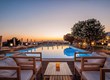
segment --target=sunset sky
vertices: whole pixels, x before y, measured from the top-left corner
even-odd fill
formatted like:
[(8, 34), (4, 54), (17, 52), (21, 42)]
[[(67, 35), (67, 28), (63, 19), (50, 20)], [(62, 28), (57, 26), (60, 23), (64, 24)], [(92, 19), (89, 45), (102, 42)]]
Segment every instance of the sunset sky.
[(105, 30), (106, 32), (110, 31), (110, 0), (0, 0), (0, 35), (4, 36), (3, 37), (3, 41), (4, 41), (13, 37), (22, 38), (24, 38), (25, 41), (28, 37), (28, 39), (39, 40), (59, 40), (63, 39), (63, 35), (67, 34), (65, 33), (70, 33), (71, 31), (72, 26), (79, 21), (86, 20), (92, 18), (94, 18), (98, 20), (103, 24), (101, 25), (105, 25)]

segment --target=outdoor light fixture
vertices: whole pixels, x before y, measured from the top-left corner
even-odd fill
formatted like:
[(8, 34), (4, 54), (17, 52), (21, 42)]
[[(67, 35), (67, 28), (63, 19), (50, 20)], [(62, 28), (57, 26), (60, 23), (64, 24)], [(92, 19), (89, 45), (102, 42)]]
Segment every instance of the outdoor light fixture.
[(36, 44), (34, 41), (34, 46)]
[(25, 45), (27, 46), (28, 45), (27, 41)]
[(102, 46), (104, 44), (102, 41)]
[(95, 43), (93, 42), (91, 42), (91, 44), (93, 47)]
[(83, 44), (84, 45), (86, 45), (85, 41)]
[(106, 39), (109, 40), (110, 39), (109, 36), (106, 36)]
[(110, 44), (109, 42), (107, 46), (110, 46)]
[(85, 42), (83, 42), (83, 45), (86, 46), (88, 44)]
[(10, 44), (11, 48), (13, 45), (11, 42)]
[(79, 46), (81, 44), (79, 41)]
[(60, 71), (60, 62), (56, 62), (56, 71)]

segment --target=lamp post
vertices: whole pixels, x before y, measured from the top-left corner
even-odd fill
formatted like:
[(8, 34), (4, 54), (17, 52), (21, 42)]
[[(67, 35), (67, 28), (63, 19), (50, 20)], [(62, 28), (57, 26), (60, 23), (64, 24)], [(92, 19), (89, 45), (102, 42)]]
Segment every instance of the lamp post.
[(21, 38), (21, 46), (23, 46), (23, 38)]
[(16, 46), (16, 41), (14, 36), (13, 41), (13, 46)]

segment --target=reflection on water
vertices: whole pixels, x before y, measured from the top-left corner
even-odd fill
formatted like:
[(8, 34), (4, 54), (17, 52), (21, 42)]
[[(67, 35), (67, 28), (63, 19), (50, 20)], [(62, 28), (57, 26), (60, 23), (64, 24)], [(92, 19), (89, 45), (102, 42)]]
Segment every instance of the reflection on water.
[(43, 46), (36, 48), (32, 48), (25, 50), (19, 50), (22, 52), (42, 52), (42, 57), (45, 58), (71, 58), (74, 56), (70, 56), (64, 55), (64, 49), (70, 47), (67, 45), (52, 45), (50, 46)]
[(62, 48), (63, 50), (63, 45)]
[(58, 50), (58, 45), (57, 48)]
[(42, 52), (43, 55), (41, 56), (44, 58), (73, 58), (74, 57), (74, 53), (75, 51), (67, 45), (53, 45), (49, 46), (43, 46), (36, 48), (35, 47), (33, 51), (33, 48), (26, 50), (29, 52), (37, 52), (35, 51), (39, 52)]
[(52, 47), (52, 51), (54, 49), (53, 45)]
[(43, 47), (42, 45), (42, 49), (43, 51)]
[(49, 46), (47, 48), (49, 51)]
[(57, 49), (61, 48), (62, 50), (64, 45), (55, 45), (57, 46), (53, 45), (55, 46), (51, 45), (53, 46), (43, 46), (41, 47), (43, 51), (45, 47), (47, 47), (48, 51), (51, 47), (53, 51), (56, 46)]
[(76, 50), (69, 47), (70, 48), (65, 48), (64, 50), (64, 54), (68, 56), (74, 56), (74, 54)]
[(74, 47), (72, 47), (72, 48), (67, 45), (52, 45), (50, 46), (43, 46), (36, 48), (31, 48), (23, 50), (18, 50), (21, 52), (42, 52), (42, 57), (45, 58), (73, 58), (74, 56), (74, 52), (79, 51), (85, 51), (83, 50), (78, 49)]

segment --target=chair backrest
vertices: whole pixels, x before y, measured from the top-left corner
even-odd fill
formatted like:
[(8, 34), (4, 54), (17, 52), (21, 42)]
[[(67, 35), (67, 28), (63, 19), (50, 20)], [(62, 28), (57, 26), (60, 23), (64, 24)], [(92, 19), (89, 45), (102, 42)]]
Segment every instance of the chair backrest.
[(92, 52), (92, 56), (102, 56), (100, 54), (96, 52)]
[(106, 57), (106, 60), (104, 64), (104, 68), (110, 68), (110, 55), (107, 54), (103, 52), (99, 52), (99, 54)]
[[(6, 67), (17, 66), (16, 62), (12, 59), (14, 58), (4, 58), (0, 59), (0, 67)], [(0, 69), (0, 77), (9, 77), (15, 73), (17, 72), (14, 70), (4, 70)]]
[(4, 62), (8, 64), (10, 66), (17, 66), (17, 65), (13, 58), (8, 58), (4, 59)]
[(107, 57), (104, 65), (104, 68), (110, 68), (110, 57)]

